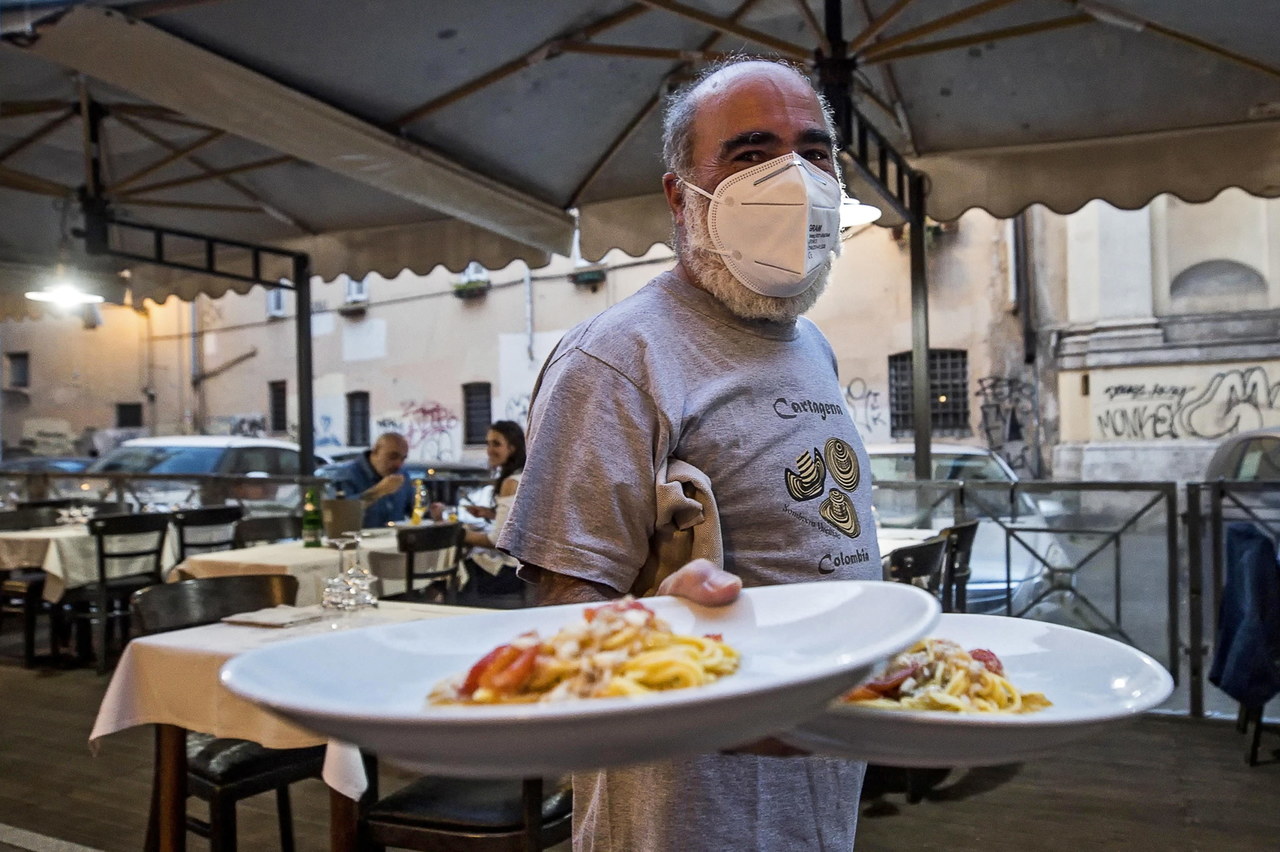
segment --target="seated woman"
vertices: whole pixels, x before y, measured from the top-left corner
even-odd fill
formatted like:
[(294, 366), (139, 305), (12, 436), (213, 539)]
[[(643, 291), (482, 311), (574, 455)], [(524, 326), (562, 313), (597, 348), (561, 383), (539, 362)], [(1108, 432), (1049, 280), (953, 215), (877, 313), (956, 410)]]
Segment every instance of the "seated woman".
[[(522, 428), (517, 422), (504, 420), (493, 423), (487, 433), (486, 446), (489, 465), (496, 472), (493, 486), (494, 504), (490, 506), (465, 506), (471, 515), (493, 522), (487, 529), (467, 529), (464, 542), (473, 548), (467, 560), (478, 569), (471, 572), (472, 578), (468, 585), (480, 595), (514, 593), (522, 590), (522, 582), (514, 574), (519, 561), (493, 548), (511, 508), (526, 459), (525, 438)], [(433, 518), (439, 520), (443, 507), (434, 503), (430, 509)]]

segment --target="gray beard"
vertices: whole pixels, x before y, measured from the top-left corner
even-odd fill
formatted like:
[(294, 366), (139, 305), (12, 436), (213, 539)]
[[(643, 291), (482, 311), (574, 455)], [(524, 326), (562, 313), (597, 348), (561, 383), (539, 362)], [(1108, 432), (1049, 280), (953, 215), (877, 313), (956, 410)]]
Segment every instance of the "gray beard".
[(824, 291), (829, 281), (832, 258), (828, 258), (813, 284), (803, 292), (789, 297), (773, 297), (760, 294), (747, 287), (733, 275), (711, 243), (707, 221), (710, 201), (695, 192), (685, 191), (682, 211), (686, 225), (679, 253), (682, 263), (699, 285), (717, 299), (733, 314), (743, 319), (777, 322), (791, 322), (811, 308)]

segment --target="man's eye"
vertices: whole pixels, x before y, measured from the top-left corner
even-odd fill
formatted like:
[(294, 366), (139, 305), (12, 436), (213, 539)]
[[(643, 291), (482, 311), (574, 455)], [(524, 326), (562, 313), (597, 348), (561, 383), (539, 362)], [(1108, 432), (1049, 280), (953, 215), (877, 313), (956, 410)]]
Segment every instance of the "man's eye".
[(816, 162), (824, 162), (831, 159), (831, 152), (826, 149), (816, 149), (804, 152), (803, 156), (807, 159)]

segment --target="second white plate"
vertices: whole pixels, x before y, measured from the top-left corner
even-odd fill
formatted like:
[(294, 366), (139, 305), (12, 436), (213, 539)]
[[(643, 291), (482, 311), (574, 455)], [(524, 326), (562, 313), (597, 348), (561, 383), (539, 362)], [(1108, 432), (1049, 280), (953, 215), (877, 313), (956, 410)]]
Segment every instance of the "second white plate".
[(1003, 662), (1008, 680), (1022, 692), (1043, 692), (1054, 706), (1025, 715), (962, 714), (940, 711), (912, 711), (874, 708), (838, 702), (783, 736), (789, 743), (824, 754), (904, 767), (963, 767), (1012, 763), (1045, 754), (1129, 720), (1163, 702), (1174, 688), (1171, 676), (1158, 662), (1135, 648), (1096, 634), (1045, 622), (996, 616), (944, 614), (929, 635), (954, 640), (968, 649), (983, 648), (993, 651)]
[(679, 634), (718, 633), (742, 654), (739, 672), (707, 686), (634, 697), (537, 704), (488, 706), (433, 706), (425, 698), (435, 682), (464, 671), (488, 651), (530, 629), (547, 636), (581, 618), (582, 605), (536, 608), (379, 626), (278, 643), (236, 657), (223, 666), (222, 681), (229, 689), (318, 732), (363, 746), (425, 772), (470, 777), (519, 777), (655, 760), (734, 746), (794, 726), (866, 676), (874, 666), (925, 634), (937, 619), (939, 606), (930, 595), (908, 586), (878, 582), (832, 581), (747, 589), (731, 606), (706, 609), (669, 596), (644, 600)]

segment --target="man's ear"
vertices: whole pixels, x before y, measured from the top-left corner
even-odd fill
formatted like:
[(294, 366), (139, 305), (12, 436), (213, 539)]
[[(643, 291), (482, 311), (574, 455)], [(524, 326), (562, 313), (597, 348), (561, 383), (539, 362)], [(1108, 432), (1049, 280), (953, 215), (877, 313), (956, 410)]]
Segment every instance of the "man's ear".
[(672, 171), (663, 175), (663, 190), (674, 221), (677, 226), (683, 226), (683, 198), (684, 188), (678, 177)]

